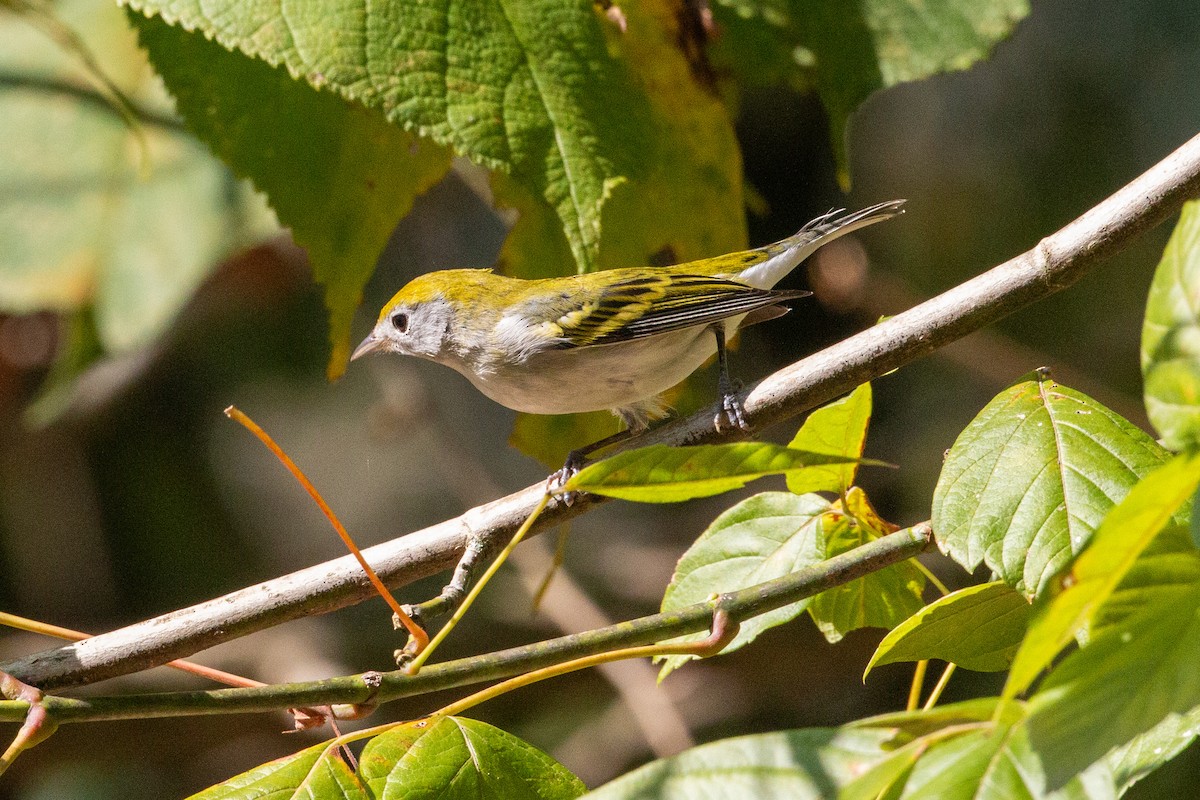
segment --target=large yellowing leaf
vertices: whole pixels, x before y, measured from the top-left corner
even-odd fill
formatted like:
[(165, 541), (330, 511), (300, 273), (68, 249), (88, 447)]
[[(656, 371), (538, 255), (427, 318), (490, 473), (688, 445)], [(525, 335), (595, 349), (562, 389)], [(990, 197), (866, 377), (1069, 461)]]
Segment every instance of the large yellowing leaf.
[(264, 192), (282, 223), (292, 228), (294, 239), (307, 250), (316, 279), (323, 284), (330, 315), (330, 377), (339, 376), (348, 360), (353, 316), (379, 255), (399, 219), (411, 209), (415, 197), (443, 177), (450, 167), (450, 150), (421, 139), (386, 120), (383, 115), (291, 78), (285, 70), (230, 50), (202, 36), (135, 13), (131, 15), (152, 60), (174, 97), (190, 128), (222, 158)]
[(579, 267), (593, 268), (599, 243), (601, 208), (608, 191), (625, 179), (646, 173), (646, 97), (633, 89), (621, 63), (608, 52), (601, 26), (609, 23), (589, 3), (542, 0), (401, 1), (367, 5), (351, 0), (316, 0), (292, 7), (267, 0), (129, 0), (133, 9), (213, 39), (224, 47), (287, 69), (292, 76), (382, 114), (387, 120), (488, 167), (509, 173), (554, 209)]

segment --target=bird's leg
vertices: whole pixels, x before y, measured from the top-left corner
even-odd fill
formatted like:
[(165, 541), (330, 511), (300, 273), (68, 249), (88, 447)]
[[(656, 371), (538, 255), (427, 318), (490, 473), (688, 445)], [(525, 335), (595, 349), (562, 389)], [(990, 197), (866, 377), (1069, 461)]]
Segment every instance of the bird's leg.
[(723, 422), (728, 422), (730, 426), (749, 433), (750, 427), (744, 417), (744, 410), (736, 394), (741, 385), (731, 380), (729, 373), (724, 324), (720, 322), (711, 328), (716, 340), (718, 364), (718, 389), (722, 407), (714, 419), (714, 425), (719, 432), (724, 427)]

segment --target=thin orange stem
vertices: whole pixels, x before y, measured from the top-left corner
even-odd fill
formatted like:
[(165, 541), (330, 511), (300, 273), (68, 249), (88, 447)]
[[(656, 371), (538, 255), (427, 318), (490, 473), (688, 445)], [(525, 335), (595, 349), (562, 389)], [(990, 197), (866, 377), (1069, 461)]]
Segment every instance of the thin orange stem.
[(365, 559), (359, 549), (331, 509), (312, 484), (292, 460), (271, 438), (266, 432), (236, 407), (230, 406), (224, 411), (227, 416), (245, 427), (258, 438), (273, 453), (295, 478), (318, 506), (351, 553), (357, 560), (368, 578), (416, 643), (416, 652), (423, 650), (429, 641), (428, 635), (403, 609)]

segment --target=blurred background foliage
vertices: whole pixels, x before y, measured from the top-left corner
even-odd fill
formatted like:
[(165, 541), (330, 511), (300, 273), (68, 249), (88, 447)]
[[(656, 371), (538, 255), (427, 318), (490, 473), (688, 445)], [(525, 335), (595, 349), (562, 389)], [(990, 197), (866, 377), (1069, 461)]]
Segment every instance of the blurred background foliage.
[[(341, 554), (340, 546), (318, 513), (261, 446), (220, 414), (235, 402), (277, 437), (365, 546), (424, 526), (544, 477), (544, 468), (506, 445), (514, 418), (443, 367), (398, 359), (370, 359), (329, 385), (327, 315), (304, 253), (281, 233), (245, 250), (274, 226), (259, 199), (174, 130), (168, 98), (143, 67), (129, 67), (135, 101), (163, 119), (144, 122), (141, 142), (106, 108), (77, 102), (36, 128), (14, 111), (0, 122), (0, 218), (20, 193), (45, 203), (36, 220), (46, 244), (69, 250), (73, 240), (104, 243), (104, 268), (44, 275), (33, 292), (23, 272), (26, 254), (10, 242), (0, 256), (0, 438), (0, 604), (17, 613), (84, 630), (104, 631)], [(736, 36), (746, 17), (722, 5), (710, 66), (734, 114), (744, 171), (749, 243), (776, 241), (828, 208), (908, 197), (906, 216), (825, 250), (788, 281), (817, 293), (785, 318), (748, 332), (734, 358), (736, 373), (749, 381), (1020, 253), (1106, 196), (1194, 134), (1200, 100), (1200, 18), (1190, 0), (1097, 3), (1044, 0), (989, 57), (968, 70), (898, 86), (873, 95), (850, 120), (846, 165), (853, 189), (842, 195), (833, 141), (844, 120), (821, 105), (822, 87), (805, 72), (734, 76), (731, 66), (777, 45)], [(656, 707), (639, 720), (601, 672), (586, 672), (478, 708), (477, 715), (547, 750), (592, 785), (687, 743), (752, 731), (832, 724), (902, 706), (911, 667), (883, 667), (863, 687), (859, 676), (881, 632), (859, 631), (831, 647), (805, 617), (730, 657), (687, 666), (654, 691)], [(878, 382), (867, 455), (902, 465), (900, 471), (864, 470), (859, 479), (886, 518), (904, 525), (926, 519), (943, 451), (995, 391), (1038, 365), (1142, 425), (1137, 349), (1147, 286), (1170, 229), (1163, 227), (1068, 291)], [(303, 745), (309, 734), (282, 738), (283, 714), (71, 725), (17, 762), (0, 791), (14, 799), (177, 797)], [(604, 613), (615, 620), (654, 611), (679, 555), (730, 499), (661, 509), (610, 503), (572, 526), (565, 570)], [(458, 160), (398, 224), (367, 287), (353, 331), (365, 331), (375, 310), (406, 280), (428, 269), (494, 264), (513, 219), (486, 203), (488, 176)], [(381, 601), (283, 627), (206, 652), (202, 660), (270, 682), (386, 668), (398, 643)], [(547, 542), (533, 542), (446, 645), (446, 658), (522, 643), (591, 621), (585, 600), (553, 595), (545, 612), (532, 613), (527, 585), (545, 570)], [(15, 64), (79, 68), (46, 37), (20, 50), (9, 20), (0, 16), (0, 103), (38, 90)], [(1200, 770), (1192, 751), (1136, 787), (1130, 797), (1181, 796)], [(80, 183), (135, 182), (143, 204), (78, 203)], [(130, 280), (160, 280), (162, 306), (130, 308), (103, 302)], [(110, 173), (81, 175), (81, 143), (133, 151)], [(104, 693), (195, 685), (161, 670), (95, 687)], [(959, 671), (945, 699), (999, 690), (998, 677)], [(151, 244), (128, 247), (145, 208), (170, 211)], [(79, 360), (120, 343), (119, 353), (82, 374), (54, 358), (70, 343)], [(46, 641), (12, 633), (0, 639), (0, 659), (45, 647)], [(375, 720), (412, 717), (436, 706), (437, 697), (382, 708)], [(437, 589), (437, 580), (405, 589), (402, 600), (420, 600)], [(648, 673), (626, 665), (618, 683), (638, 687)], [(105, 50), (105, 69), (138, 55)], [(963, 577), (930, 555), (929, 565), (960, 584)], [(173, 266), (166, 277), (138, 266), (148, 260)], [(816, 14), (780, 24), (816, 24)]]

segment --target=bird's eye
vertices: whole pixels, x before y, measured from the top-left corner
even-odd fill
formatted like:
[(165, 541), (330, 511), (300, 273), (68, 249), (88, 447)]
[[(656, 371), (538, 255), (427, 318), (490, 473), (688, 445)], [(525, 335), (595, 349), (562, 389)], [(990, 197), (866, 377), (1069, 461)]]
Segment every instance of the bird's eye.
[(398, 332), (405, 333), (407, 330), (409, 322), (409, 316), (405, 313), (396, 313), (391, 318), (391, 323)]

